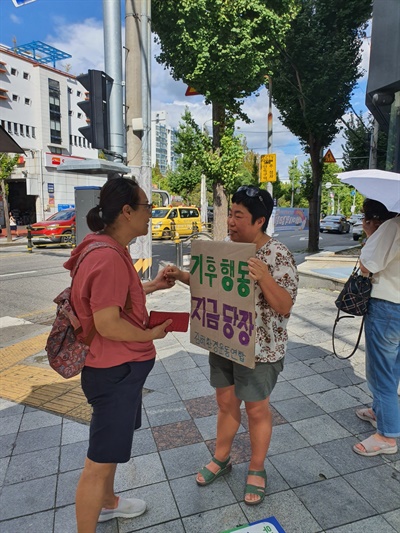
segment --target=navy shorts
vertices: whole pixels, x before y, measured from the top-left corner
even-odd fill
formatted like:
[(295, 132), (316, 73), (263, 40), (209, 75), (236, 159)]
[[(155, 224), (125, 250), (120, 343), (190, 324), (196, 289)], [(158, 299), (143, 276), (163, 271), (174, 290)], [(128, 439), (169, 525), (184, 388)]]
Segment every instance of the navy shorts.
[(147, 361), (137, 362), (130, 362), (110, 368), (104, 368), (84, 367), (81, 376), (81, 385), (88, 402), (93, 408), (90, 425), (89, 446), (87, 457), (97, 463), (122, 463), (130, 461), (134, 430), (141, 428), (142, 390), (146, 379), (154, 365), (155, 358)]

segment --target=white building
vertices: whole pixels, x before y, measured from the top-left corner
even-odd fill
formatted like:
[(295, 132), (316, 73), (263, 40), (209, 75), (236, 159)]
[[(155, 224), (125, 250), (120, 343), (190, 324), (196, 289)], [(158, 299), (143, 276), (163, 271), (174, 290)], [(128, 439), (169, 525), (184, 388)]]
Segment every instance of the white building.
[(61, 208), (74, 204), (74, 186), (100, 186), (106, 181), (106, 176), (87, 175), (57, 172), (57, 167), (64, 162), (98, 158), (98, 150), (91, 148), (87, 140), (83, 137), (77, 128), (86, 126), (86, 116), (76, 103), (85, 99), (85, 89), (74, 76), (20, 54), (0, 44), (0, 122), (3, 127), (24, 150), (26, 155), (20, 156), (17, 167), (8, 181), (9, 189), (9, 204), (12, 211), (18, 215), (22, 223), (30, 223), (47, 218)]
[(152, 154), (151, 161), (152, 168), (158, 164), (158, 165), (162, 174), (165, 175), (168, 169), (171, 170), (175, 170), (178, 157), (174, 150), (174, 146), (177, 141), (176, 131), (167, 125), (167, 113), (164, 111), (159, 111), (157, 112), (152, 112), (151, 139)]

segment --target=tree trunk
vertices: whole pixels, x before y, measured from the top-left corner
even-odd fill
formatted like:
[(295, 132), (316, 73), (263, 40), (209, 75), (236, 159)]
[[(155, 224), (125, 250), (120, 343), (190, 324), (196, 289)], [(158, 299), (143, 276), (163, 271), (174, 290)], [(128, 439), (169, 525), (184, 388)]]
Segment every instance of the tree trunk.
[[(216, 181), (213, 185), (214, 224), (214, 240), (221, 241), (227, 236), (227, 225), (228, 201), (225, 190), (222, 183), (220, 181)], [(225, 125), (225, 110), (223, 106), (217, 103), (213, 103), (212, 107), (213, 117), (213, 150), (217, 152), (220, 148), (220, 141)]]
[(319, 252), (319, 230), (321, 199), (321, 195), (322, 175), (323, 165), (321, 157), (321, 148), (320, 143), (317, 141), (309, 144), (310, 150), (310, 156), (312, 171), (313, 194), (309, 204), (309, 229), (308, 252)]
[(1, 189), (3, 201), (4, 214), (6, 227), (7, 238), (7, 242), (11, 242), (12, 240), (10, 225), (9, 217), (8, 204), (8, 197), (6, 193), (5, 179), (1, 179), (0, 181), (1, 185)]

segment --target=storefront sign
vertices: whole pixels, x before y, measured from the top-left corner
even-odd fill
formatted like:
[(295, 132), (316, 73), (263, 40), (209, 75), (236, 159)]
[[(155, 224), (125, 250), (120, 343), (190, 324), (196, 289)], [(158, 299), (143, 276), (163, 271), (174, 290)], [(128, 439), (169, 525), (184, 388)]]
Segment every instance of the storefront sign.
[(50, 153), (45, 153), (45, 166), (48, 167), (57, 167), (62, 164), (66, 162), (73, 162), (86, 160), (84, 158), (68, 156), (61, 155)]
[(255, 257), (256, 249), (255, 244), (225, 242), (193, 241), (191, 249), (192, 253), (190, 270), (191, 278), (191, 308), (190, 339), (191, 343), (250, 368), (255, 368), (255, 307), (254, 282), (250, 279), (247, 261), (250, 257)]
[(309, 226), (309, 210), (305, 208), (277, 208), (275, 212), (274, 223), (274, 232), (285, 231), (304, 230), (308, 230)]

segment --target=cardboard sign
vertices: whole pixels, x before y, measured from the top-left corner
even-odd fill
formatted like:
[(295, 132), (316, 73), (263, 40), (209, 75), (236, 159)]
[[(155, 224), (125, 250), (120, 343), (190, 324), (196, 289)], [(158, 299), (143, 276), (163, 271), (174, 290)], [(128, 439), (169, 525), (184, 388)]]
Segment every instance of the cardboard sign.
[(256, 255), (256, 244), (244, 243), (197, 241), (192, 241), (190, 270), (191, 278), (190, 284), (191, 292), (190, 340), (195, 345), (250, 368), (255, 368), (255, 307), (254, 284), (249, 275), (247, 260)]
[(231, 533), (235, 532), (244, 533), (286, 533), (275, 517), (270, 517), (244, 526), (240, 526), (236, 528), (228, 530), (221, 533)]

